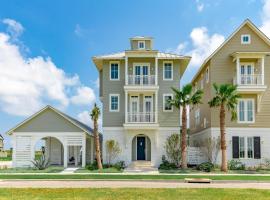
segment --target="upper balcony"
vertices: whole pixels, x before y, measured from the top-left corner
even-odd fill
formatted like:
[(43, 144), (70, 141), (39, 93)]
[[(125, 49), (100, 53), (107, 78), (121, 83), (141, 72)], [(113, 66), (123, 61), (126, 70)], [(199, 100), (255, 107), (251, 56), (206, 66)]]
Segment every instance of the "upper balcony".
[(128, 85), (143, 86), (152, 86), (156, 85), (156, 76), (154, 75), (128, 75)]

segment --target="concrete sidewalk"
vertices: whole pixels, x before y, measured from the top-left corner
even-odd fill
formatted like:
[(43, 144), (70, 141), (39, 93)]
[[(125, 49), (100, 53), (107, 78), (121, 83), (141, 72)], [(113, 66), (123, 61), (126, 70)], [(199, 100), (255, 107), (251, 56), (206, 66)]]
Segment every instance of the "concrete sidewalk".
[(0, 188), (241, 188), (264, 189), (270, 189), (270, 183), (262, 182), (239, 182), (235, 181), (231, 182), (222, 182), (215, 181), (214, 183), (208, 184), (186, 183), (178, 181), (157, 181), (159, 180), (153, 181), (111, 181), (103, 180), (105, 181), (90, 180), (92, 181), (87, 180), (83, 181), (84, 180), (74, 180), (76, 181), (66, 180), (61, 181), (59, 180), (0, 180)]

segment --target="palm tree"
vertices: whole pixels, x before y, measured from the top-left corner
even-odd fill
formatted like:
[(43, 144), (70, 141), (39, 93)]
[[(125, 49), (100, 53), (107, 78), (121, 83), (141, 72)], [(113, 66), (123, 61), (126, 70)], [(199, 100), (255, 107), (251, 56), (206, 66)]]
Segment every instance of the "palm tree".
[(171, 103), (169, 104), (180, 110), (180, 107), (182, 107), (182, 117), (181, 146), (181, 166), (183, 169), (187, 168), (187, 118), (187, 106), (194, 106), (201, 103), (203, 92), (202, 90), (198, 90), (194, 93), (192, 95), (192, 85), (190, 84), (186, 84), (188, 85), (183, 86), (182, 90), (172, 87), (172, 89), (174, 93), (174, 98), (168, 102)]
[(231, 121), (233, 121), (237, 119), (237, 111), (236, 111), (238, 100), (240, 97), (236, 90), (238, 86), (230, 84), (225, 84), (217, 85), (215, 82), (213, 85), (215, 91), (215, 95), (212, 100), (208, 102), (209, 106), (212, 107), (219, 107), (220, 109), (220, 131), (221, 145), (222, 157), (221, 170), (225, 172), (227, 172), (227, 161), (226, 148), (225, 127), (225, 117), (226, 119), (225, 107), (227, 107), (227, 110), (231, 112)]
[(102, 165), (101, 159), (100, 144), (98, 128), (98, 119), (100, 115), (100, 110), (95, 103), (93, 110), (92, 108), (92, 110), (90, 115), (94, 125), (94, 131), (93, 129), (94, 135), (95, 147), (96, 153), (96, 157), (98, 168), (100, 171), (103, 168)]

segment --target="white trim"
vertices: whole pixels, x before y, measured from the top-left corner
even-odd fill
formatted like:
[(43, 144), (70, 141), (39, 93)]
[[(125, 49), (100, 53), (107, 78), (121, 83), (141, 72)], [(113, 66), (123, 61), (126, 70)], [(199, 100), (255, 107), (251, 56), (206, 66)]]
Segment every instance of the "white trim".
[[(109, 80), (112, 81), (119, 81), (120, 79), (120, 62), (118, 61), (110, 61), (109, 64), (110, 68), (109, 75)], [(112, 79), (111, 76), (111, 65), (113, 64), (118, 64), (118, 79)]]
[(171, 99), (173, 99), (173, 94), (171, 93), (166, 93), (164, 94), (163, 95), (163, 112), (173, 112), (173, 107), (171, 104), (171, 110), (165, 110), (165, 97), (167, 96), (171, 96)]
[[(120, 110), (120, 95), (118, 94), (109, 94), (109, 111), (112, 112), (119, 112)], [(118, 98), (118, 109), (116, 110), (112, 110), (111, 107), (111, 97), (114, 97), (112, 96), (117, 96)]]
[[(139, 50), (143, 50), (146, 49), (145, 44), (145, 40), (139, 40), (137, 45), (139, 46), (137, 46)], [(142, 48), (140, 47), (140, 43), (144, 43), (143, 44), (144, 47)]]
[[(172, 81), (173, 80), (173, 76), (174, 72), (173, 74), (174, 69), (173, 65), (173, 61), (163, 61), (163, 80), (166, 81)], [(171, 78), (169, 79), (165, 78), (165, 64), (167, 63), (171, 64)]]
[[(251, 44), (251, 38), (250, 34), (242, 34), (241, 37), (241, 44), (245, 44), (243, 45), (247, 44)], [(244, 37), (248, 37), (248, 42), (243, 41)]]
[[(242, 124), (250, 124), (255, 123), (255, 100), (252, 98), (241, 98), (238, 100), (237, 111), (237, 117), (238, 115), (237, 123)], [(240, 110), (239, 105), (240, 101), (244, 101), (244, 105), (245, 107), (247, 106), (247, 102), (251, 100), (252, 101), (252, 105), (253, 113), (252, 112), (253, 116), (252, 114), (253, 121), (247, 121), (248, 114), (247, 113), (247, 108), (245, 108), (244, 113), (244, 117), (245, 121), (240, 121), (239, 118), (239, 112)]]

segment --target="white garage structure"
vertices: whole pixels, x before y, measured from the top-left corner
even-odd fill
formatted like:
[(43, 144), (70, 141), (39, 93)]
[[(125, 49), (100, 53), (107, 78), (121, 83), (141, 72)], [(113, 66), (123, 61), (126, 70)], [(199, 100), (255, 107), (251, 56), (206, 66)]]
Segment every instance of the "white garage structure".
[(33, 166), (32, 162), (35, 158), (35, 149), (40, 140), (44, 140), (44, 151), (45, 157), (49, 160), (51, 165), (63, 165), (65, 168), (72, 165), (85, 167), (86, 163), (92, 163), (94, 159), (94, 143), (93, 130), (89, 127), (75, 119), (50, 106), (47, 106), (6, 133), (11, 136), (11, 140), (13, 148), (12, 162), (14, 167), (29, 167)]

